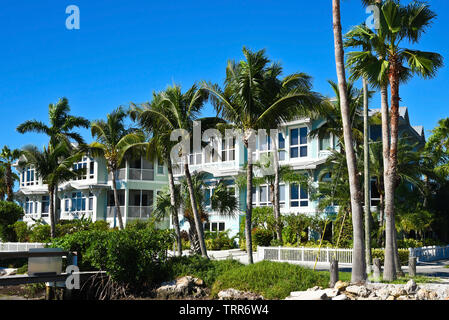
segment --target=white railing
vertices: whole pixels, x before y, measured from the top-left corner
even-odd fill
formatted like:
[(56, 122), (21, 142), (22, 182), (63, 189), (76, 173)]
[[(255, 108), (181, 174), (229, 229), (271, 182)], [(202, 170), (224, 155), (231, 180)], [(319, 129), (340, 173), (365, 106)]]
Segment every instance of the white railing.
[(411, 248), (409, 249), (410, 255), (411, 256), (417, 257), (417, 261), (420, 262), (427, 262), (445, 259), (449, 259), (449, 245), (443, 247), (437, 246), (433, 246), (417, 248)]
[(323, 262), (330, 263), (334, 259), (338, 260), (340, 264), (352, 264), (352, 249), (344, 249), (324, 248), (292, 247), (259, 247), (258, 245), (257, 252), (259, 260), (268, 260), (284, 262)]
[(46, 244), (40, 243), (11, 243), (13, 242), (5, 243), (1, 243), (0, 241), (0, 252), (11, 252), (28, 251), (29, 249), (40, 248), (44, 248)]

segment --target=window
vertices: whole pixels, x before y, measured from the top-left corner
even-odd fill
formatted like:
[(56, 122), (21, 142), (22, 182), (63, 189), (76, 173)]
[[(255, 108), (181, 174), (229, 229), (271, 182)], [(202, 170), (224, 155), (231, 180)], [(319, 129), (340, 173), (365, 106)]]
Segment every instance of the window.
[(219, 146), (219, 142), (213, 137), (211, 137), (208, 145), (205, 149), (205, 163), (218, 162), (219, 158), (218, 148)]
[(27, 197), (26, 199), (25, 197), (25, 213), (28, 214), (33, 214), (35, 212), (34, 209), (34, 202)]
[(325, 136), (319, 139), (319, 143), (320, 151), (322, 151), (327, 150), (331, 148), (331, 141), (330, 134), (326, 134)]
[(290, 130), (290, 157), (292, 158), (307, 157), (308, 153), (307, 148), (307, 140), (308, 130), (306, 127), (296, 128)]
[(223, 162), (230, 161), (234, 161), (235, 159), (235, 137), (229, 137), (231, 138), (222, 139), (222, 160)]
[(225, 231), (225, 222), (213, 222), (209, 223), (204, 223), (204, 229), (205, 231), (216, 232), (220, 232)]
[[(119, 206), (124, 206), (125, 202), (125, 190), (119, 190), (117, 191), (118, 195)], [(111, 191), (108, 191), (108, 206), (111, 207), (115, 206), (114, 194), (113, 190), (109, 190)]]
[(207, 188), (206, 188), (204, 192), (205, 192), (205, 205), (206, 207), (210, 207), (211, 205), (211, 189)]
[(80, 180), (93, 179), (95, 170), (94, 167), (94, 160), (91, 158), (87, 157), (83, 157), (81, 161), (76, 163), (73, 165), (73, 169), (76, 170), (81, 171), (81, 175), (78, 177), (74, 179), (76, 180)]
[(163, 163), (161, 164), (158, 159), (157, 174), (162, 175), (164, 174), (164, 167)]
[(371, 182), (371, 206), (376, 206), (380, 204), (380, 193), (378, 192), (377, 183), (375, 179), (372, 179)]
[(71, 211), (73, 212), (86, 211), (86, 199), (81, 192), (73, 192), (72, 195), (71, 199), (72, 201)]
[(22, 172), (22, 186), (28, 186), (32, 185), (37, 184), (37, 177), (35, 174), (35, 169), (31, 167), (26, 167)]
[(49, 211), (49, 206), (50, 204), (49, 200), (49, 196), (42, 196), (42, 207), (41, 211), (42, 215), (48, 215)]
[(305, 186), (301, 186), (297, 184), (291, 184), (290, 187), (290, 206), (293, 207), (308, 207), (308, 192), (306, 187)]
[(284, 133), (280, 132), (278, 134), (279, 147), (278, 145), (279, 159), (279, 161), (282, 161), (286, 159), (285, 143), (285, 139), (283, 134)]
[(285, 185), (279, 185), (279, 200), (280, 206), (282, 209), (285, 205)]
[(268, 186), (261, 186), (259, 189), (259, 204), (262, 206), (266, 206), (270, 202), (269, 195), (270, 197), (270, 192)]

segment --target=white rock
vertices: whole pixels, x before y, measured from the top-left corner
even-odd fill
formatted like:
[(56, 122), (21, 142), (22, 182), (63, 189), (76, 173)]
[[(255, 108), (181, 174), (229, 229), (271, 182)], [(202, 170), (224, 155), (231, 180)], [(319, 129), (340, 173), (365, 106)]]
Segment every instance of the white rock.
[(364, 286), (351, 285), (346, 288), (346, 291), (355, 295), (362, 297), (368, 297), (370, 293), (369, 289), (368, 289)]
[(410, 279), (404, 287), (404, 290), (409, 294), (415, 293), (418, 287), (414, 280), (412, 279)]
[(288, 300), (327, 300), (329, 299), (325, 291), (326, 290), (319, 290), (317, 291), (301, 291), (291, 292), (291, 293)]
[(333, 297), (332, 300), (337, 300), (341, 301), (348, 300), (348, 297), (344, 294), (340, 294), (340, 295)]

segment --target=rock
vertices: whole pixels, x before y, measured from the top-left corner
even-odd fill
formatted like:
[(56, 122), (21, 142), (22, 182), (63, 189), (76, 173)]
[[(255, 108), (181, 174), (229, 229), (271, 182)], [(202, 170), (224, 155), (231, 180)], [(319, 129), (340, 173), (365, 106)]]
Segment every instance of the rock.
[(350, 293), (364, 298), (369, 296), (370, 292), (369, 289), (368, 289), (364, 286), (351, 285), (346, 288), (346, 292), (348, 292)]
[(223, 290), (218, 293), (219, 300), (264, 300), (263, 296), (250, 292), (245, 292), (231, 288), (229, 289)]
[(348, 300), (348, 297), (344, 294), (340, 294), (340, 295), (333, 297), (332, 300), (337, 300), (341, 301)]
[(184, 298), (192, 295), (195, 297), (201, 297), (206, 295), (205, 289), (201, 286), (194, 285), (196, 283), (205, 285), (204, 284), (201, 279), (195, 278), (190, 277), (192, 276), (184, 276), (175, 280), (167, 282), (162, 283), (160, 287), (156, 289), (157, 297), (165, 299), (176, 298)]
[(194, 285), (200, 287), (204, 287), (204, 285), (205, 285), (203, 280), (198, 278), (195, 278), (194, 281)]
[(7, 273), (5, 270), (0, 269), (0, 276), (5, 276)]
[(418, 287), (414, 280), (412, 279), (410, 279), (404, 287), (404, 289), (408, 294), (412, 294), (415, 293)]
[(333, 298), (337, 296), (338, 296), (339, 292), (337, 289), (327, 288), (329, 289), (325, 289), (324, 291), (326, 294), (328, 298)]
[(325, 290), (320, 290), (316, 291), (301, 291), (291, 292), (289, 298), (288, 296), (287, 300), (329, 300), (329, 298), (327, 295)]
[(395, 300), (397, 299), (393, 296), (387, 296), (389, 297), (385, 300)]
[(418, 300), (430, 300), (430, 291), (426, 289), (422, 288), (420, 289), (419, 289), (416, 295)]
[(315, 287), (307, 289), (307, 291), (316, 291), (324, 289), (323, 288), (319, 286), (315, 286)]
[(381, 298), (382, 300), (386, 300), (390, 295), (390, 290), (386, 287), (384, 287), (380, 289), (375, 292), (376, 296)]
[(349, 285), (349, 283), (341, 281), (342, 280), (340, 280), (336, 282), (334, 288), (338, 290), (339, 291), (344, 291)]
[(400, 296), (404, 296), (407, 295), (407, 291), (403, 288), (399, 287), (397, 287), (390, 290), (390, 295), (395, 297), (396, 298)]

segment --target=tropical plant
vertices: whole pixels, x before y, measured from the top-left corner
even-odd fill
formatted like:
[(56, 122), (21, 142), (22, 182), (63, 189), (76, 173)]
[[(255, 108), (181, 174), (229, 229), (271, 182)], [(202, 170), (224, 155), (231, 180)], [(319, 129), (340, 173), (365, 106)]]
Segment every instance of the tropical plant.
[(335, 55), (336, 66), (340, 96), (340, 101), (344, 139), (345, 150), (347, 162), (348, 173), (351, 201), (353, 229), (353, 251), (352, 278), (352, 282), (360, 282), (366, 280), (366, 266), (364, 242), (363, 223), (363, 211), (361, 197), (361, 187), (359, 183), (359, 179), (356, 161), (356, 156), (353, 143), (353, 135), (351, 127), (350, 108), (347, 92), (347, 87), (344, 60), (344, 54), (341, 23), (340, 0), (333, 0), (332, 13), (333, 11), (333, 27)]
[(78, 170), (73, 170), (73, 163), (78, 162), (82, 154), (78, 153), (74, 153), (64, 141), (55, 146), (44, 147), (41, 152), (36, 146), (25, 146), (22, 150), (23, 159), (21, 158), (19, 162), (19, 166), (32, 166), (35, 168), (37, 175), (41, 177), (44, 184), (47, 184), (50, 202), (49, 207), (51, 234), (51, 238), (55, 237), (56, 233), (55, 224), (56, 224), (55, 211), (55, 190), (60, 183), (71, 180), (78, 177), (82, 172)]
[(125, 128), (125, 121), (127, 114), (121, 106), (108, 115), (106, 121), (102, 120), (98, 120), (91, 123), (91, 130), (92, 136), (97, 140), (88, 146), (89, 153), (93, 156), (99, 158), (104, 158), (106, 161), (108, 173), (112, 174), (112, 184), (114, 195), (114, 201), (120, 229), (124, 228), (119, 202), (117, 185), (118, 175), (118, 171), (127, 156), (132, 157), (140, 156), (139, 152), (147, 146), (144, 135), (141, 131), (134, 128)]
[(20, 150), (16, 149), (12, 150), (7, 147), (9, 146), (4, 146), (0, 154), (0, 164), (4, 169), (4, 179), (5, 187), (6, 191), (7, 201), (13, 201), (13, 190), (15, 181), (19, 180), (18, 176), (12, 172), (12, 166), (14, 162), (20, 157)]
[[(194, 193), (188, 159), (188, 151), (173, 149), (174, 146), (170, 138), (173, 131), (178, 130), (184, 134), (192, 132), (193, 125), (193, 121), (197, 119), (200, 111), (204, 103), (207, 99), (207, 93), (203, 90), (198, 89), (197, 85), (193, 85), (190, 89), (183, 93), (180, 86), (175, 85), (162, 92), (153, 94), (153, 100), (151, 104), (146, 104), (139, 110), (134, 109), (131, 113), (134, 113), (133, 118), (138, 118), (145, 128), (154, 130), (153, 135), (155, 138), (153, 143), (165, 143), (166, 148), (160, 152), (163, 159), (165, 159), (169, 167), (169, 173), (171, 193), (171, 205), (174, 206), (174, 187), (173, 176), (170, 172), (172, 163), (183, 162), (184, 173), (189, 191), (191, 208), (192, 209), (196, 231), (199, 236), (199, 242), (202, 255), (207, 258), (207, 252), (204, 240), (204, 234)], [(175, 161), (172, 154), (173, 150), (178, 151), (177, 156), (181, 155), (182, 161)], [(178, 253), (180, 249), (179, 234), (177, 234), (178, 246)], [(172, 209), (172, 217), (176, 216), (174, 209)], [(156, 124), (158, 128), (153, 128)]]
[[(379, 29), (375, 32), (363, 26), (356, 27), (353, 34), (359, 34), (370, 39), (371, 51), (353, 52), (349, 54), (348, 63), (353, 74), (367, 78), (372, 85), (379, 86), (389, 84), (391, 93), (390, 132), (390, 137), (384, 138), (385, 180), (386, 247), (384, 280), (393, 281), (396, 277), (394, 259), (394, 201), (395, 183), (397, 172), (397, 156), (399, 121), (399, 104), (400, 98), (399, 94), (400, 84), (404, 83), (414, 75), (418, 75), (424, 78), (431, 78), (435, 76), (437, 71), (443, 64), (443, 57), (437, 53), (408, 49), (401, 46), (403, 42), (417, 43), (435, 18), (436, 14), (431, 11), (429, 4), (419, 1), (415, 1), (405, 6), (394, 0), (389, 0), (377, 4), (379, 11)], [(388, 123), (388, 110), (383, 109), (383, 127)]]
[[(243, 142), (248, 155), (247, 168), (247, 190), (251, 190), (253, 185), (253, 161), (252, 157), (255, 134), (255, 130), (264, 129), (277, 129), (283, 121), (287, 121), (295, 116), (311, 115), (316, 110), (311, 107), (319, 105), (320, 99), (319, 95), (311, 91), (310, 77), (302, 73), (298, 73), (287, 76), (281, 80), (282, 69), (278, 63), (269, 64), (270, 60), (266, 57), (265, 50), (253, 52), (244, 47), (243, 52), (245, 59), (239, 62), (229, 61), (226, 70), (226, 77), (223, 90), (217, 84), (204, 83), (203, 87), (210, 93), (210, 99), (220, 116), (227, 121), (232, 128), (240, 132), (243, 136)], [(249, 263), (253, 263), (251, 231), (252, 217), (252, 205), (251, 192), (247, 192), (245, 217), (246, 221), (245, 229), (246, 243)], [(277, 136), (274, 140), (275, 148), (275, 163), (274, 168), (277, 182), (275, 184), (275, 197), (276, 215), (279, 215), (279, 182), (276, 145)]]

